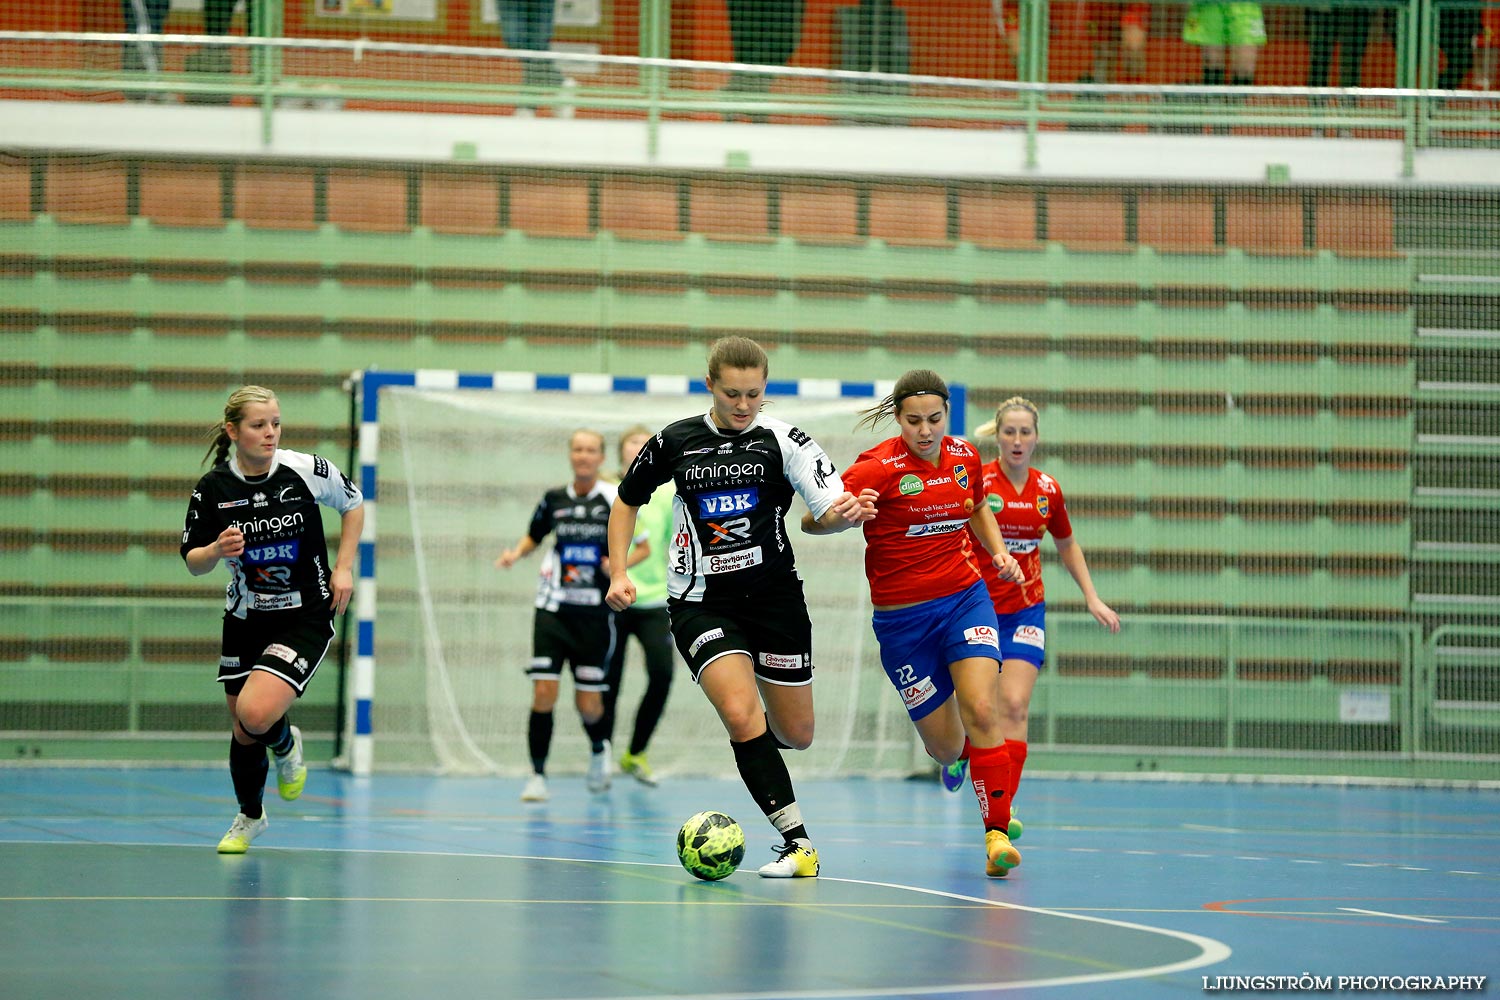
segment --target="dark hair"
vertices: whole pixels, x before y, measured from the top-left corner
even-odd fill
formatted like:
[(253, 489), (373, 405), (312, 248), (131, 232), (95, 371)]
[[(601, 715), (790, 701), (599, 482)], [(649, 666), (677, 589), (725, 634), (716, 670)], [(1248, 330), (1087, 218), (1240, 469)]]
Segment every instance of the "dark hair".
[(715, 341), (708, 356), (708, 378), (717, 382), (724, 368), (759, 369), (766, 378), (769, 374), (768, 357), (760, 345), (751, 339), (739, 336), (728, 336)]
[(872, 429), (883, 419), (897, 415), (903, 402), (908, 398), (919, 395), (935, 395), (941, 397), (946, 409), (949, 399), (949, 394), (945, 381), (932, 370), (909, 370), (898, 379), (891, 393), (875, 406), (862, 411), (856, 428), (867, 426)]
[(277, 403), (277, 397), (272, 390), (260, 386), (245, 385), (231, 393), (224, 408), (223, 419), (209, 431), (210, 446), (203, 460), (215, 466), (227, 460), (232, 440), (225, 429), (227, 424), (238, 424), (243, 420), (245, 407), (252, 403)]

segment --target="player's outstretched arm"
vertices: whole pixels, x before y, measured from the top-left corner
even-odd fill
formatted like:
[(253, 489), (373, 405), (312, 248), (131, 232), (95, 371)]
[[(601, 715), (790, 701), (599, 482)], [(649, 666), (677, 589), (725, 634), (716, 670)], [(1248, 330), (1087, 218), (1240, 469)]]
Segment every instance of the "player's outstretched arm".
[(1080, 589), (1085, 599), (1088, 610), (1097, 621), (1113, 633), (1118, 633), (1120, 628), (1119, 615), (1099, 598), (1095, 590), (1082, 550), (1073, 537), (1054, 539), (1059, 558)]
[(504, 550), (496, 559), (494, 563), (496, 568), (509, 569), (518, 561), (527, 556), (536, 549), (537, 543), (528, 535), (522, 537), (514, 547)]
[(821, 517), (814, 519), (810, 511), (804, 514), (801, 521), (801, 531), (810, 534), (832, 534), (873, 519), (876, 515), (876, 502), (879, 496), (878, 490), (865, 488), (857, 496), (846, 491), (840, 495)]

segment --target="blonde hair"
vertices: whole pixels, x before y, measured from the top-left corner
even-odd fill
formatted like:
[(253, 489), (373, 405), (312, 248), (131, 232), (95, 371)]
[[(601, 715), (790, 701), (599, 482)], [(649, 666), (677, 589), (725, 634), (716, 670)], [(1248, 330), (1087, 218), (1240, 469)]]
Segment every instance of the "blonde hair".
[(617, 448), (617, 456), (621, 465), (621, 474), (627, 471), (624, 467), (624, 451), (626, 442), (633, 437), (642, 436), (649, 437), (656, 433), (644, 424), (635, 424), (622, 431), (619, 436)]
[(872, 429), (883, 419), (898, 416), (902, 402), (913, 396), (928, 394), (942, 397), (946, 409), (949, 399), (949, 391), (943, 379), (931, 370), (912, 370), (903, 374), (897, 381), (891, 393), (874, 406), (862, 411), (855, 428), (867, 426)]
[(1029, 412), (1032, 417), (1034, 429), (1039, 430), (1039, 413), (1036, 404), (1024, 397), (1017, 395), (1004, 400), (997, 408), (993, 419), (975, 428), (974, 434), (976, 438), (982, 439), (994, 437), (998, 431), (999, 425), (1005, 413), (1011, 410), (1019, 409)]
[(763, 348), (753, 340), (739, 336), (728, 336), (715, 341), (708, 356), (708, 378), (712, 381), (718, 381), (724, 368), (759, 369), (765, 377), (769, 377), (769, 367), (768, 358)]
[(244, 418), (245, 407), (253, 403), (278, 403), (277, 397), (272, 390), (257, 385), (244, 385), (230, 394), (224, 408), (223, 419), (209, 431), (210, 446), (202, 462), (208, 462), (211, 457), (213, 466), (226, 462), (232, 441), (227, 432), (226, 425), (240, 423)]
[(572, 448), (577, 437), (581, 435), (589, 435), (598, 439), (601, 455), (605, 450), (605, 436), (600, 432), (591, 428), (576, 428), (570, 435), (568, 441), (569, 448)]

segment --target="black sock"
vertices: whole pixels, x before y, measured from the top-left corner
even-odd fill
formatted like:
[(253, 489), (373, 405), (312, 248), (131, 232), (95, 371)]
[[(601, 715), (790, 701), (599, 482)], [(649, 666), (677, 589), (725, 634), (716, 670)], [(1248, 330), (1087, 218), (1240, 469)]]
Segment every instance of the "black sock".
[(544, 774), (546, 762), (549, 752), (553, 729), (554, 717), (552, 712), (541, 712), (531, 711), (528, 729), (528, 745), (535, 774)]
[(1225, 70), (1222, 68), (1206, 67), (1203, 70), (1203, 83), (1206, 85), (1216, 86), (1224, 84), (1225, 79)]
[(1236, 73), (1231, 76), (1230, 81), (1231, 85), (1236, 86), (1252, 86), (1254, 82), (1253, 75), (1248, 75)]
[(590, 741), (592, 752), (596, 754), (603, 752), (605, 741), (609, 739), (609, 728), (611, 721), (602, 716), (594, 722), (583, 721), (583, 728)]
[(254, 738), (262, 745), (268, 748), (278, 757), (285, 756), (292, 748), (294, 742), (287, 716), (283, 715), (265, 732), (257, 734), (245, 729), (246, 733)]
[(259, 818), (262, 814), (262, 801), (269, 765), (264, 746), (258, 743), (242, 744), (232, 738), (229, 759), (230, 774), (240, 812), (250, 819)]
[(760, 736), (745, 742), (730, 741), (738, 770), (747, 789), (758, 806), (787, 841), (809, 837), (797, 806), (791, 778), (770, 729)]

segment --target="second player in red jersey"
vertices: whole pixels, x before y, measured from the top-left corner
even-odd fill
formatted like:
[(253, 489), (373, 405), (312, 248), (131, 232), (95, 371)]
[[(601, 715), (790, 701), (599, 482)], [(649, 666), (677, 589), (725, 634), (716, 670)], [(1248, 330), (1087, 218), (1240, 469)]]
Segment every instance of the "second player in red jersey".
[[(874, 609), (872, 624), (879, 644), (881, 660), (929, 754), (944, 765), (966, 755), (971, 761), (972, 783), (985, 829), (986, 874), (1001, 878), (1021, 861), (1007, 837), (1009, 774), (999, 716), (999, 648), (994, 611), (980, 576), (979, 563), (993, 563), (1002, 579), (1020, 580), (1020, 568), (1008, 554), (983, 494), (978, 452), (967, 441), (947, 436), (949, 396), (945, 383), (934, 372), (922, 370), (903, 374), (890, 396), (864, 415), (870, 425), (893, 416), (901, 433), (868, 450), (843, 474), (845, 489), (875, 500), (876, 517), (864, 523), (866, 566)], [(810, 515), (803, 518), (804, 531), (818, 530)], [(977, 547), (968, 541), (971, 528), (980, 542)]]
[[(1027, 754), (1029, 704), (1044, 658), (1046, 640), (1045, 601), (1040, 558), (1040, 540), (1050, 531), (1060, 560), (1080, 588), (1091, 616), (1112, 632), (1119, 632), (1119, 616), (1096, 594), (1082, 550), (1076, 543), (1062, 490), (1056, 480), (1030, 465), (1038, 439), (1039, 420), (1036, 405), (1017, 395), (1000, 404), (994, 421), (975, 429), (978, 436), (995, 436), (1000, 457), (983, 467), (985, 502), (994, 514), (1009, 551), (1019, 562), (1024, 577), (1017, 583), (988, 571), (984, 577), (997, 617), (1002, 665), (1000, 682), (1003, 746), (1010, 758), (1009, 802), (1014, 802)], [(944, 786), (955, 791), (963, 782), (963, 761), (944, 769)], [(1020, 838), (1023, 828), (1012, 812), (1008, 830), (1011, 840)]]

